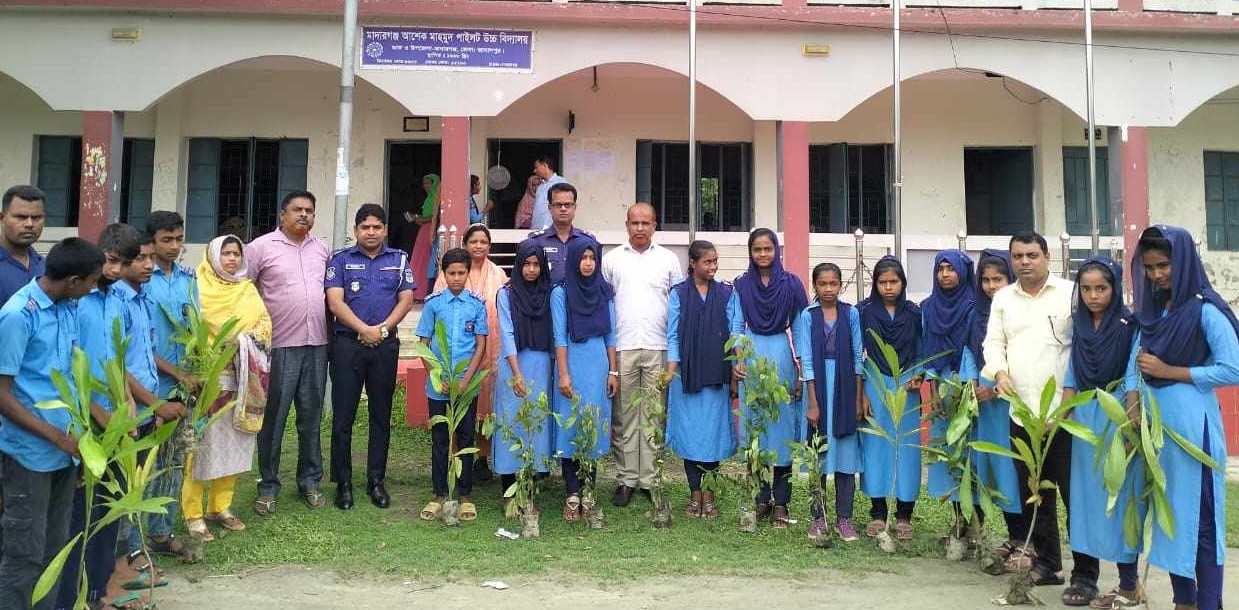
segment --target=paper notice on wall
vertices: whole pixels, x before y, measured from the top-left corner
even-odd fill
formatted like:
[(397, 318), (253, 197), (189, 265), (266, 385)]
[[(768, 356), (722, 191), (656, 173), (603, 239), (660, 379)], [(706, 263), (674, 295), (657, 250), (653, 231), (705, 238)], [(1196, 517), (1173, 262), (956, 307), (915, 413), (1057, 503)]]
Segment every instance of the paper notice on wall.
[(335, 192), (336, 196), (347, 196), (349, 193), (349, 174), (347, 165), (345, 159), (345, 152), (343, 147), (337, 147), (337, 159), (335, 177)]
[(569, 150), (566, 156), (564, 170), (565, 174), (579, 175), (584, 174), (613, 174), (616, 170), (615, 140), (608, 138), (592, 138), (581, 140), (578, 145)]

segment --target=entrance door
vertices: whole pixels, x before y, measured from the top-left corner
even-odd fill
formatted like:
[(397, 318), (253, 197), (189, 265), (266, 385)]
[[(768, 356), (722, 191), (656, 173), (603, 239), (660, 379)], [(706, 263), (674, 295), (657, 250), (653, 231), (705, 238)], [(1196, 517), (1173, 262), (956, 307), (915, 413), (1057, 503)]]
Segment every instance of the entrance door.
[(403, 216), (407, 212), (415, 214), (421, 209), (427, 195), (422, 186), (422, 178), (427, 174), (441, 174), (441, 145), (439, 141), (387, 141), (387, 195), (386, 207), (389, 218), (388, 245), (410, 252), (416, 235), (417, 227)]
[(555, 163), (555, 170), (561, 175), (566, 175), (562, 165), (562, 140), (501, 139), (490, 139), (487, 144), (488, 150), (488, 168), (499, 165), (507, 168), (511, 176), (510, 182), (505, 188), (498, 190), (488, 190), (489, 197), (495, 201), (495, 207), (489, 215), (488, 226), (495, 229), (515, 229), (515, 213), (527, 187), (527, 181), (532, 172), (534, 160), (543, 155), (549, 156)]
[(1031, 148), (988, 148), (984, 149), (965, 149), (964, 154), (965, 189), (967, 228), (969, 235), (1009, 235), (1034, 229), (1033, 190), (1033, 157)]

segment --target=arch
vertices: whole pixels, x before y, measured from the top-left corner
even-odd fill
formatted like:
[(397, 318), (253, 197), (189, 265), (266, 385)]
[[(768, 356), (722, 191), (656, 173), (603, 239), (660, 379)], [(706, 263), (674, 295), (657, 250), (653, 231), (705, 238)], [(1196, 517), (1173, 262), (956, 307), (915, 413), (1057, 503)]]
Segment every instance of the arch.
[(1196, 95), (1184, 105), (1182, 114), (1174, 125), (1178, 126), (1182, 124), (1210, 103), (1220, 99), (1232, 100), (1239, 105), (1239, 80), (1235, 80), (1226, 85), (1218, 85), (1198, 91)]
[(12, 74), (3, 69), (0, 69), (0, 85), (3, 85), (3, 80), (10, 80), (19, 87), (27, 91), (36, 98), (49, 110), (53, 110), (47, 98), (36, 87), (33, 83), (24, 80), (17, 75)]

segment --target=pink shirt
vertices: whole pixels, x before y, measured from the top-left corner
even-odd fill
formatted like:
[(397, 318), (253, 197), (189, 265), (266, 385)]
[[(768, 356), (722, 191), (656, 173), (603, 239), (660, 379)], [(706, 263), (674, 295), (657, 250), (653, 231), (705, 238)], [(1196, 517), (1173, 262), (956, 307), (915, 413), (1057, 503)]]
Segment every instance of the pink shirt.
[(265, 303), (272, 320), (273, 330), (272, 348), (326, 345), (329, 341), (324, 282), (329, 253), (329, 248), (321, 239), (310, 233), (299, 246), (287, 237), (280, 228), (253, 240), (244, 251), (248, 277), (254, 281)]

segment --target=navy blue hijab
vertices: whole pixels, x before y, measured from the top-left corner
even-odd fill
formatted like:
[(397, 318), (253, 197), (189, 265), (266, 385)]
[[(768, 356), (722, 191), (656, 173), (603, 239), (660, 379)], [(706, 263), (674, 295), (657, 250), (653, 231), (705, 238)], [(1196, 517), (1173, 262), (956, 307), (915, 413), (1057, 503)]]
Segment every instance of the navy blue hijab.
[[(588, 239), (569, 240), (566, 246), (566, 269), (562, 285), (565, 293), (566, 308), (568, 313), (568, 332), (573, 342), (581, 342), (593, 337), (604, 336), (611, 332), (610, 303), (614, 295), (613, 287), (601, 276), (601, 247), (596, 240)], [(594, 273), (587, 277), (581, 275), (580, 263), (586, 251), (594, 252), (596, 264)]]
[[(549, 299), (551, 284), (547, 259), (542, 247), (533, 241), (527, 239), (518, 244), (513, 272), (507, 286), (509, 292), (510, 310), (517, 351), (529, 349), (538, 351), (549, 352), (553, 345), (553, 338)], [(539, 264), (539, 275), (534, 282), (525, 281), (521, 270), (529, 256), (536, 256)]]
[(727, 384), (730, 380), (731, 366), (725, 359), (725, 345), (730, 333), (727, 306), (733, 293), (732, 285), (711, 280), (703, 300), (689, 270), (691, 276), (677, 287), (680, 306), (677, 329), (680, 343), (680, 358), (679, 370), (684, 393), (695, 393), (705, 388)]
[[(907, 278), (903, 267), (898, 259), (887, 254), (877, 262), (874, 269), (870, 296), (859, 305), (864, 348), (881, 373), (887, 376), (893, 375), (879, 347), (867, 330), (873, 330), (896, 351), (901, 369), (905, 369), (917, 360), (922, 332), (922, 318), (919, 306), (907, 300)], [(902, 289), (896, 300), (896, 310), (893, 316), (889, 315), (877, 288), (878, 276), (887, 271), (895, 271), (902, 282)]]
[[(1156, 225), (1145, 230), (1140, 239), (1161, 237), (1169, 242), (1172, 273), (1170, 295), (1158, 290), (1143, 272), (1143, 247), (1137, 247), (1132, 259), (1132, 272), (1136, 311), (1135, 316), (1141, 335), (1141, 348), (1172, 366), (1188, 367), (1203, 365), (1212, 354), (1201, 324), (1202, 309), (1205, 302), (1210, 303), (1224, 315), (1239, 335), (1239, 322), (1225, 300), (1212, 288), (1190, 233), (1181, 228), (1165, 225)], [(1154, 387), (1165, 387), (1175, 383), (1169, 380), (1146, 377), (1146, 383)], [(1166, 313), (1167, 300), (1172, 305)]]
[[(856, 395), (855, 377), (858, 373), (855, 369), (855, 355), (852, 340), (850, 320), (855, 313), (855, 308), (847, 303), (838, 300), (836, 318), (833, 329), (833, 346), (826, 344), (829, 334), (821, 307), (810, 309), (812, 357), (816, 380), (814, 386), (818, 406), (833, 404), (832, 419), (833, 436), (837, 438), (855, 434), (857, 430)], [(836, 371), (832, 401), (827, 401), (825, 372), (827, 357), (835, 359)]]
[[(774, 335), (784, 332), (808, 304), (803, 284), (797, 276), (785, 270), (782, 263), (779, 242), (774, 232), (766, 228), (759, 228), (750, 233), (748, 241), (750, 260), (747, 272), (737, 277), (734, 283), (748, 327), (760, 335)], [(755, 240), (764, 236), (769, 238), (774, 246), (775, 254), (768, 284), (763, 284), (750, 253)]]
[(983, 345), (985, 339), (992, 306), (992, 298), (985, 293), (982, 283), (983, 270), (990, 264), (995, 264), (995, 259), (1003, 264), (1009, 284), (1015, 282), (1015, 277), (1012, 270), (1009, 252), (1005, 250), (984, 249), (977, 264), (975, 302), (972, 318), (971, 317), (966, 344), (976, 360), (978, 370), (984, 368), (985, 363)]
[[(1077, 390), (1105, 389), (1110, 383), (1123, 377), (1129, 360), (1134, 328), (1128, 321), (1130, 313), (1122, 303), (1123, 297), (1122, 270), (1116, 262), (1105, 256), (1095, 256), (1084, 261), (1079, 269), (1076, 282), (1077, 301), (1073, 317), (1073, 338), (1071, 356), (1071, 363)], [(1112, 287), (1112, 298), (1108, 307), (1103, 314), (1101, 324), (1095, 328), (1092, 314), (1086, 307), (1079, 280), (1086, 272), (1099, 270)]]
[[(930, 366), (935, 370), (946, 372), (959, 370), (963, 351), (969, 332), (968, 318), (971, 314), (975, 303), (974, 262), (965, 252), (952, 249), (939, 252), (934, 259), (934, 278), (932, 294), (921, 303), (924, 327), (924, 352), (929, 355), (948, 352)], [(949, 291), (942, 288), (937, 279), (938, 268), (944, 261), (957, 273), (959, 280), (958, 285)]]

